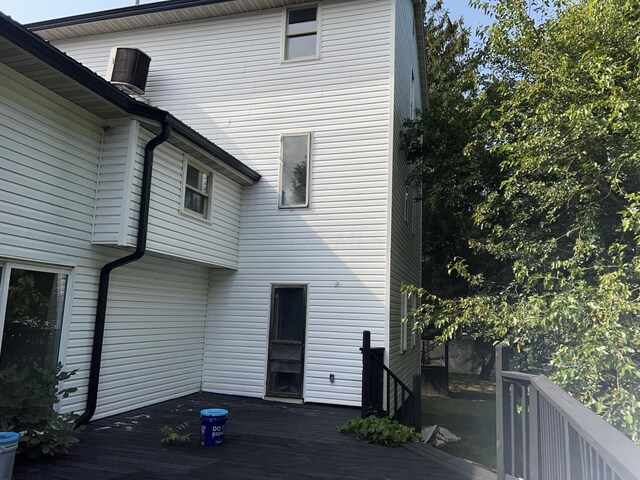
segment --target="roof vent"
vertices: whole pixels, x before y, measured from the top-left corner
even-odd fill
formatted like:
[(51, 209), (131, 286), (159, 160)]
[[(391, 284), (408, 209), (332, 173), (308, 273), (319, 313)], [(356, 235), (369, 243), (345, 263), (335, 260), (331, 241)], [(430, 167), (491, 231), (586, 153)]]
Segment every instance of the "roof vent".
[(111, 51), (107, 72), (107, 79), (113, 84), (119, 86), (135, 94), (144, 95), (151, 58), (139, 49), (132, 48), (114, 47)]

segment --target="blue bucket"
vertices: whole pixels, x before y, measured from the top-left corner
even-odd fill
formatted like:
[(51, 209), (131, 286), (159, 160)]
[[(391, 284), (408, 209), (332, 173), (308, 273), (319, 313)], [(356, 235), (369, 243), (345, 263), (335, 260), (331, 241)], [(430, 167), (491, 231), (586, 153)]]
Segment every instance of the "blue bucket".
[(201, 427), (201, 446), (217, 446), (223, 443), (226, 426), (226, 422), (228, 417), (228, 411), (224, 409), (205, 409), (200, 411)]
[(12, 476), (14, 461), (20, 435), (14, 432), (0, 432), (0, 480), (10, 480)]

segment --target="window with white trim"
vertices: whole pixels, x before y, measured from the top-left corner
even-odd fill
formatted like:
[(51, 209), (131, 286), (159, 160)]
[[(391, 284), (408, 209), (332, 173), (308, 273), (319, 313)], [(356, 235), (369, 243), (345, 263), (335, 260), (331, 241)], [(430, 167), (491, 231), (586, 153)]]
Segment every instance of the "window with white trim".
[(410, 117), (411, 120), (415, 119), (416, 115), (415, 93), (415, 74), (412, 68), (410, 79), (410, 97), (409, 99)]
[(409, 218), (409, 187), (405, 186), (404, 207), (404, 219), (405, 223), (407, 223)]
[(183, 194), (183, 211), (207, 219), (209, 218), (210, 210), (210, 203), (212, 179), (212, 172), (200, 164), (190, 159), (185, 157), (184, 167)]
[(305, 133), (303, 134), (290, 134), (282, 135), (281, 140), (280, 172), (279, 177), (279, 208), (299, 208), (309, 206), (310, 163), (311, 133)]
[(403, 321), (407, 317), (408, 299), (408, 293), (403, 291), (401, 294), (401, 319), (400, 317), (401, 325), (401, 340), (400, 345), (401, 349), (401, 353), (405, 352), (407, 349), (408, 325), (408, 321)]
[(300, 8), (291, 8), (286, 10), (286, 18), (284, 38), (284, 60), (310, 59), (319, 58), (319, 9), (318, 5), (313, 5)]
[(413, 190), (410, 186), (406, 186), (405, 190), (404, 219), (405, 223), (410, 226), (412, 233), (414, 232), (414, 206), (415, 200)]
[(62, 334), (63, 320), (69, 275), (69, 270), (6, 262), (0, 264), (0, 370), (15, 365), (19, 368), (32, 368), (36, 366), (49, 370), (53, 369), (59, 361)]
[(413, 192), (413, 201), (414, 205), (413, 209), (412, 228), (412, 233), (416, 234), (416, 230), (419, 230), (421, 218), (421, 199), (422, 195), (421, 190), (421, 186), (417, 186), (419, 187), (414, 187)]
[(412, 296), (412, 313), (410, 321), (411, 321), (411, 342), (410, 344), (412, 348), (416, 346), (417, 341), (415, 328), (416, 320), (416, 314), (415, 312), (418, 305), (417, 299), (417, 295), (414, 293)]

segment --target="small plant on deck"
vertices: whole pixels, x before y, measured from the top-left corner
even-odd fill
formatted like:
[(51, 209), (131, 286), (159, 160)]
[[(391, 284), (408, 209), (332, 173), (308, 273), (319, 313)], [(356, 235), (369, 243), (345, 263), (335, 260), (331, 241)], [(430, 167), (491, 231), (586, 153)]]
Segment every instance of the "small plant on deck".
[(379, 417), (375, 415), (370, 415), (365, 418), (356, 418), (349, 421), (346, 424), (338, 426), (338, 432), (348, 434), (354, 434), (357, 439), (364, 440), (370, 443), (374, 443), (394, 447), (409, 442), (418, 442), (420, 437), (413, 428), (403, 425), (395, 420), (392, 420), (387, 417)]
[(14, 431), (21, 434), (17, 453), (23, 458), (50, 457), (60, 454), (68, 453), (70, 447), (79, 441), (75, 434), (78, 415), (71, 413), (59, 413), (54, 406), (59, 403), (61, 398), (67, 398), (77, 388), (60, 388), (59, 384), (69, 379), (77, 371), (64, 372), (62, 364), (58, 363), (53, 369), (35, 366), (21, 368), (14, 364), (9, 365), (0, 369), (0, 431)]
[(189, 426), (188, 422), (183, 422), (175, 427), (171, 427), (167, 425), (160, 428), (160, 433), (164, 436), (161, 440), (161, 444), (166, 445), (183, 445), (188, 444), (190, 440), (191, 433), (184, 433)]

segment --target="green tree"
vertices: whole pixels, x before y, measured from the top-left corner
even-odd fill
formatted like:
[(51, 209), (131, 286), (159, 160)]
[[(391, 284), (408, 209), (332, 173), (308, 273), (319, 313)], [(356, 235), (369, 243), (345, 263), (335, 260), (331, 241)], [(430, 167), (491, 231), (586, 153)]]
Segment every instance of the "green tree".
[[(466, 235), (470, 252), (449, 265), (456, 278), (465, 280), (467, 291), (452, 297), (413, 288), (413, 294), (424, 294), (428, 302), (421, 308), (422, 320), (444, 329), (443, 338), (450, 338), (460, 330), (482, 339), (507, 341), (519, 351), (522, 366), (539, 369), (636, 441), (640, 441), (640, 304), (638, 295), (640, 284), (640, 40), (640, 4), (638, 0), (596, 0), (552, 1), (495, 0), (474, 2), (494, 16), (495, 22), (488, 31), (482, 71), (488, 72), (475, 104), (482, 110), (480, 129), (463, 149), (472, 165), (483, 165), (478, 157), (481, 146), (500, 168), (493, 182), (481, 183), (481, 194), (470, 208), (474, 226), (483, 233)], [(425, 144), (433, 141), (424, 133)]]
[(465, 290), (465, 286), (448, 276), (448, 264), (454, 256), (470, 257), (468, 239), (478, 236), (479, 230), (471, 218), (472, 208), (486, 196), (487, 190), (497, 188), (498, 163), (477, 140), (482, 133), (484, 102), (490, 100), (491, 95), (480, 89), (479, 60), (483, 53), (470, 48), (470, 33), (461, 20), (452, 21), (440, 0), (428, 8), (425, 29), (425, 39), (429, 72), (429, 107), (415, 120), (405, 120), (404, 148), (410, 162), (416, 165), (410, 180), (422, 190), (423, 216), (423, 277), (430, 292), (445, 297), (457, 296)]
[[(452, 258), (465, 258), (477, 269), (485, 269), (493, 278), (504, 277), (505, 265), (480, 252), (474, 252), (470, 247), (470, 241), (482, 239), (483, 232), (474, 222), (472, 216), (474, 207), (486, 199), (489, 193), (498, 189), (500, 173), (498, 155), (489, 151), (486, 136), (488, 127), (497, 109), (492, 107), (500, 100), (499, 91), (491, 87), (482, 88), (483, 78), (480, 71), (483, 48), (473, 49), (470, 44), (470, 33), (461, 20), (452, 20), (441, 0), (432, 4), (426, 13), (425, 39), (429, 77), (429, 108), (425, 109), (417, 119), (405, 121), (403, 145), (409, 160), (416, 167), (410, 180), (422, 190), (423, 234), (423, 287), (431, 294), (441, 298), (451, 299), (470, 293), (468, 284), (449, 274)], [(491, 338), (491, 332), (486, 332), (483, 324), (477, 323), (478, 331), (472, 332), (468, 329), (464, 332), (479, 341)], [(493, 354), (482, 368), (481, 377), (488, 378), (493, 365)]]

